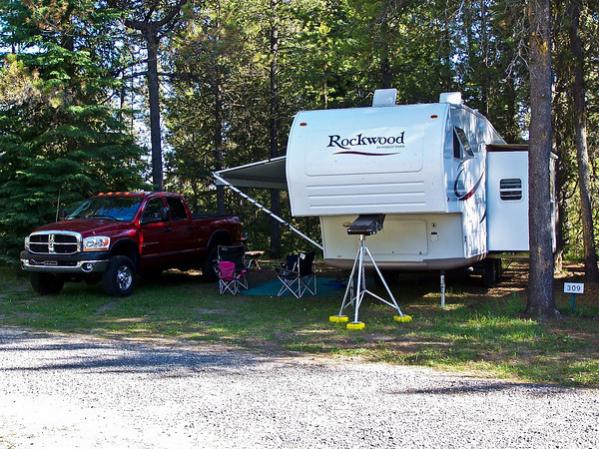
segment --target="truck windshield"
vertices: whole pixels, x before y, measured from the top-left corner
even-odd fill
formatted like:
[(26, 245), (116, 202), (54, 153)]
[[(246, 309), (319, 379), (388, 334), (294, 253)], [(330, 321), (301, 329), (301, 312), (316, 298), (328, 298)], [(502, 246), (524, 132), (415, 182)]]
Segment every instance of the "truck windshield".
[(94, 218), (128, 222), (133, 220), (141, 202), (142, 198), (138, 196), (99, 196), (86, 200), (81, 204), (70, 214), (66, 218), (67, 220), (80, 219), (92, 219)]

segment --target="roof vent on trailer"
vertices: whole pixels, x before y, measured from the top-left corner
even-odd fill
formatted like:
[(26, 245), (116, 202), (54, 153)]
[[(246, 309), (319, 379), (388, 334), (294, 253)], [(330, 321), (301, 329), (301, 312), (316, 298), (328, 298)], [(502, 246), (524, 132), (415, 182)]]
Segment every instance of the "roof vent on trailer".
[(374, 93), (373, 98), (372, 107), (384, 107), (395, 106), (396, 104), (397, 93), (397, 89), (377, 89)]
[(461, 92), (448, 92), (444, 93), (441, 93), (439, 97), (439, 103), (446, 103), (459, 105), (463, 104)]

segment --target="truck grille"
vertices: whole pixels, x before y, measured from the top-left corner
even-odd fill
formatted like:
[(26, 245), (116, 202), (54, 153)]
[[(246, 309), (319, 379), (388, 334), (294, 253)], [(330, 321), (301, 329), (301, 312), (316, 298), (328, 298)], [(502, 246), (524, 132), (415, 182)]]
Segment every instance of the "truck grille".
[(31, 253), (40, 254), (73, 254), (79, 251), (81, 239), (80, 235), (76, 233), (58, 232), (47, 232), (31, 234), (29, 238), (29, 249)]

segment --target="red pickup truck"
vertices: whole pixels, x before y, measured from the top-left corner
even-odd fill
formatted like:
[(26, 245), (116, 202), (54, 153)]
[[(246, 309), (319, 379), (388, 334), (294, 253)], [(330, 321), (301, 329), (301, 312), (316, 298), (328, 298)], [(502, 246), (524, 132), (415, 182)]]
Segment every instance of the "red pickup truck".
[(102, 282), (105, 291), (112, 296), (126, 296), (132, 294), (136, 281), (136, 274), (152, 277), (169, 268), (187, 269), (194, 267), (201, 268), (205, 278), (214, 278), (213, 264), (217, 246), (239, 243), (241, 239), (241, 224), (239, 218), (234, 216), (192, 216), (187, 204), (180, 195), (163, 192), (142, 193), (102, 193), (84, 202), (63, 220), (38, 228), (25, 239), (25, 248), (20, 257), (23, 270), (29, 272), (31, 284), (35, 291), (42, 295), (60, 293), (65, 281)]

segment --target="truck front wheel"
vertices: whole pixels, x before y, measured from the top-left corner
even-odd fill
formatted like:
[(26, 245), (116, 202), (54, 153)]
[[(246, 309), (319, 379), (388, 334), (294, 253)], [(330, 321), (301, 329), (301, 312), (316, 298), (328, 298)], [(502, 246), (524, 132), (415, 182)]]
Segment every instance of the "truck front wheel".
[(123, 297), (131, 295), (134, 289), (135, 283), (135, 271), (133, 262), (128, 257), (118, 255), (110, 258), (107, 270), (103, 273), (102, 280), (103, 287), (106, 293), (112, 296)]
[(31, 285), (35, 292), (42, 296), (47, 295), (51, 295), (58, 294), (62, 289), (64, 285), (64, 279), (56, 275), (48, 273), (40, 273), (34, 272), (30, 274), (30, 281)]

